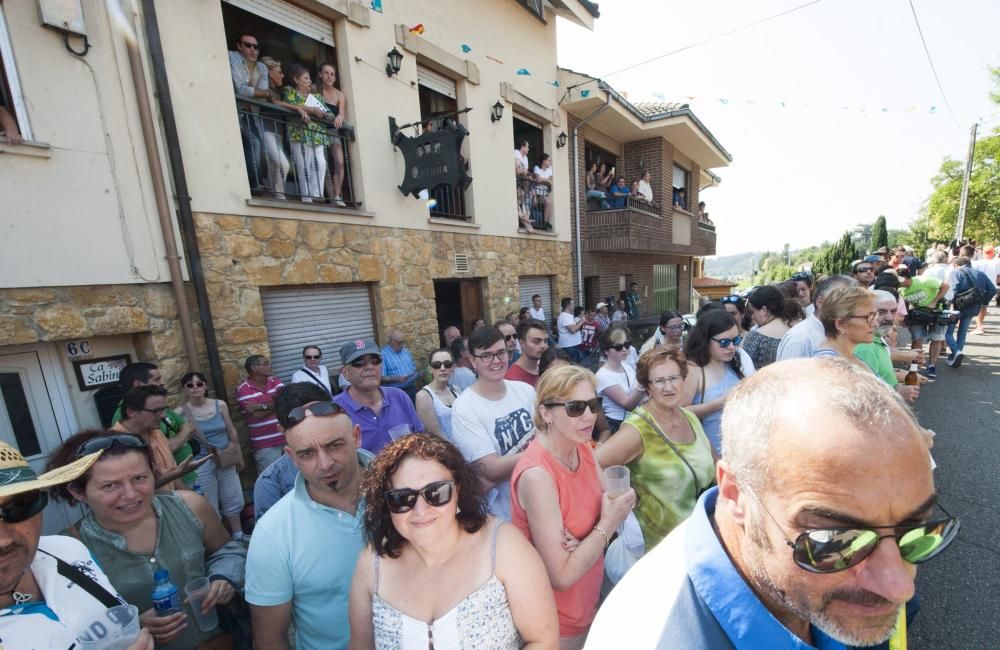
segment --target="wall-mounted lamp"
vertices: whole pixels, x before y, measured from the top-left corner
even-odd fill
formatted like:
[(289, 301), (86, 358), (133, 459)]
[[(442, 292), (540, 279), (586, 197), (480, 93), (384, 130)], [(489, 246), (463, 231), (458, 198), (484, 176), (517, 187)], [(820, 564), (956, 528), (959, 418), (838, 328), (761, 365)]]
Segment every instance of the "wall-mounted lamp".
[(387, 76), (391, 77), (399, 73), (401, 66), (401, 62), (403, 58), (403, 54), (398, 51), (394, 46), (391, 51), (387, 53), (388, 62), (385, 69)]
[(566, 146), (568, 137), (565, 132), (561, 132), (557, 137), (556, 144), (557, 148), (562, 148)]
[(491, 121), (496, 122), (502, 119), (503, 114), (504, 106), (502, 102), (498, 100), (491, 108)]

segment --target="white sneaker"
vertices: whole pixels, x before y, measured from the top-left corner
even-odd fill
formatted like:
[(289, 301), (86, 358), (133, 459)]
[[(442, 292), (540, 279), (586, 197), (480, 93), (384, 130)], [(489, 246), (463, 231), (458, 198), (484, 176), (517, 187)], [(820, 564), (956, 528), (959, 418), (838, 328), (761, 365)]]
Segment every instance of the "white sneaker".
[(346, 204), (341, 197), (337, 196), (339, 197), (335, 197), (333, 201), (336, 206), (340, 207), (346, 207)]

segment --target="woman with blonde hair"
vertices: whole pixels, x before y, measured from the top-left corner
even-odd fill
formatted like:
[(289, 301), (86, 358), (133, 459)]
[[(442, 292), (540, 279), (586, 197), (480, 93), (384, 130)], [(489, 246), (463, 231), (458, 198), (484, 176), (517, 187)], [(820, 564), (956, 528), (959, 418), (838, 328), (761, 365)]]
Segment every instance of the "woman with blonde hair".
[(595, 458), (590, 443), (597, 412), (601, 410), (601, 400), (597, 397), (595, 376), (588, 370), (577, 366), (565, 366), (549, 370), (542, 375), (536, 387), (535, 417), (536, 436), (522, 454), (511, 475), (511, 502), (512, 520), (540, 554), (554, 589), (560, 629), (560, 647), (566, 649), (582, 648), (594, 617), (603, 579), (603, 555), (611, 536), (635, 505), (635, 492), (631, 489), (611, 499), (604, 490), (602, 471)]
[(819, 318), (823, 325), (826, 336), (813, 353), (813, 357), (843, 357), (870, 371), (867, 365), (854, 355), (854, 347), (859, 344), (872, 342), (878, 315), (875, 303), (875, 294), (870, 290), (859, 287), (841, 287), (833, 290), (824, 298)]

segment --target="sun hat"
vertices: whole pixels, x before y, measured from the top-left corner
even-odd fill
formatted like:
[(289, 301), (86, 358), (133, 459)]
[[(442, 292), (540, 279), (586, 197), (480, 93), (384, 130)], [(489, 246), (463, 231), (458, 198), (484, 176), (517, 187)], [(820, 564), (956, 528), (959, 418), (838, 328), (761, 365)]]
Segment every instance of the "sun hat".
[(36, 473), (20, 452), (4, 442), (0, 442), (0, 497), (5, 497), (35, 490), (39, 490), (73, 481), (87, 471), (90, 467), (101, 455), (101, 451), (90, 454), (71, 463), (40, 475)]

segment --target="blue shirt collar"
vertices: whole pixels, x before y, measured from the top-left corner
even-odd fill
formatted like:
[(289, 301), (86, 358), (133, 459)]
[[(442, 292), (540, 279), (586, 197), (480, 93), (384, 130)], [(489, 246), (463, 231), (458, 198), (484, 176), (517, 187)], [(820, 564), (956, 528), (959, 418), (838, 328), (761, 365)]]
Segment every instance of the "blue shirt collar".
[(821, 650), (846, 650), (845, 645), (829, 637), (814, 626), (811, 630), (815, 646), (809, 646), (783, 626), (761, 602), (731, 562), (712, 526), (711, 518), (714, 514), (719, 488), (713, 487), (701, 496), (687, 524), (685, 547), (688, 574), (696, 591), (736, 648), (757, 648), (807, 650), (815, 647)]

